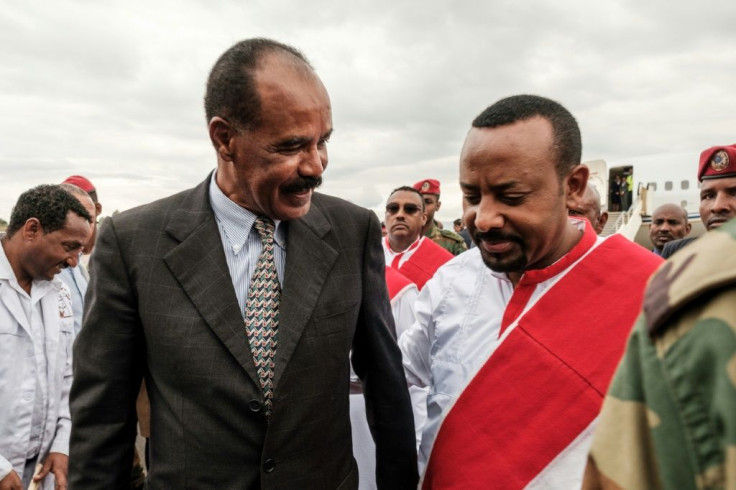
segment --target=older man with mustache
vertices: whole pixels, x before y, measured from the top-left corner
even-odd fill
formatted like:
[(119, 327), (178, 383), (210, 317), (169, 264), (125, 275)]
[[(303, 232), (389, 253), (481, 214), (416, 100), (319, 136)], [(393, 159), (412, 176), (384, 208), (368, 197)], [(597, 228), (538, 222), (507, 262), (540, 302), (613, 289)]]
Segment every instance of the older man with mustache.
[(113, 217), (102, 227), (92, 263), (92, 277), (84, 326), (75, 346), (70, 477), (73, 488), (123, 488), (128, 482), (135, 429), (134, 403), (143, 377), (150, 397), (151, 420), (149, 489), (261, 488), (358, 488), (358, 471), (352, 454), (349, 409), (350, 360), (363, 385), (366, 407), (375, 444), (376, 480), (380, 488), (413, 488), (417, 480), (415, 440), (409, 395), (402, 371), (385, 281), (378, 219), (371, 211), (314, 191), (327, 165), (327, 144), (333, 129), (330, 99), (324, 86), (304, 56), (292, 47), (267, 39), (248, 39), (227, 50), (214, 65), (207, 84), (205, 111), (217, 162), (216, 170), (195, 188)]

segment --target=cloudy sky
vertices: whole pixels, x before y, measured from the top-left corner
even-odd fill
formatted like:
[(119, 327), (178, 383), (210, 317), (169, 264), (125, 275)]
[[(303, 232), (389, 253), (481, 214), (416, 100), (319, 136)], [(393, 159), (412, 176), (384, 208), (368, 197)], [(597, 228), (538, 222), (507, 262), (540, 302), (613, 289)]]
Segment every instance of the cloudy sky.
[(615, 165), (666, 159), (695, 166), (700, 151), (710, 145), (736, 143), (736, 1), (611, 0), (597, 3), (585, 0), (423, 1), (384, 0), (331, 2), (326, 0), (96, 0), (3, 0), (0, 19), (0, 217), (7, 219), (19, 193), (39, 183), (57, 183), (72, 174), (84, 174), (96, 184), (105, 214), (139, 205), (198, 184), (214, 166), (216, 160), (207, 135), (201, 100), (208, 71), (219, 55), (237, 40), (264, 35), (296, 46), (310, 58), (331, 95), (335, 133), (329, 145), (330, 161), (322, 190), (380, 212), (390, 189), (430, 176), (443, 182), (441, 218), (446, 224), (460, 215), (457, 162), (463, 139), (473, 117), (500, 97), (520, 93), (534, 93), (554, 98), (570, 109), (582, 127), (585, 160), (602, 158)]

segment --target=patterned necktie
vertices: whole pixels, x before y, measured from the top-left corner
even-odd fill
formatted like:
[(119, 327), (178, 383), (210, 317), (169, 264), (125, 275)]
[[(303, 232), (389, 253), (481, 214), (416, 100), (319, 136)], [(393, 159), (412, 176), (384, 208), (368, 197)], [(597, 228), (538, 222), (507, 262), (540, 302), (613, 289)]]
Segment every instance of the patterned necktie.
[(257, 217), (254, 226), (261, 238), (262, 249), (249, 287), (245, 310), (245, 322), (246, 332), (259, 377), (264, 396), (266, 408), (266, 417), (270, 416), (272, 406), (273, 390), (274, 359), (277, 345), (277, 331), (281, 291), (274, 260), (274, 224), (272, 220), (266, 217)]

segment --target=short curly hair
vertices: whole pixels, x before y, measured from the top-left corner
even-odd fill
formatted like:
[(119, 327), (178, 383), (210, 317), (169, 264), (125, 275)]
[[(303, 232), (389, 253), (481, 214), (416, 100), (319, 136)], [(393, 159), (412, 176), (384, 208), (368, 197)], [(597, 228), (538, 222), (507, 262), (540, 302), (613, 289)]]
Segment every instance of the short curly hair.
[(11, 238), (31, 218), (38, 218), (44, 233), (49, 233), (64, 228), (67, 216), (70, 211), (92, 223), (92, 217), (76, 197), (58, 185), (39, 185), (21, 194), (11, 213), (10, 221), (6, 230), (6, 237)]
[(556, 154), (556, 171), (559, 177), (563, 178), (577, 165), (581, 163), (582, 144), (579, 127), (575, 119), (569, 111), (557, 102), (547, 98), (535, 95), (516, 95), (499, 100), (487, 108), (473, 120), (472, 126), (476, 128), (494, 128), (509, 125), (519, 121), (523, 121), (539, 116), (549, 121), (553, 128), (554, 138), (553, 148)]
[(294, 61), (301, 63), (313, 71), (312, 66), (303, 54), (293, 47), (265, 38), (252, 38), (237, 43), (220, 56), (209, 74), (204, 101), (205, 112), (208, 124), (214, 116), (222, 117), (239, 129), (251, 129), (257, 126), (260, 115), (260, 102), (254, 81), (254, 74), (264, 56), (274, 53), (279, 53), (291, 56)]

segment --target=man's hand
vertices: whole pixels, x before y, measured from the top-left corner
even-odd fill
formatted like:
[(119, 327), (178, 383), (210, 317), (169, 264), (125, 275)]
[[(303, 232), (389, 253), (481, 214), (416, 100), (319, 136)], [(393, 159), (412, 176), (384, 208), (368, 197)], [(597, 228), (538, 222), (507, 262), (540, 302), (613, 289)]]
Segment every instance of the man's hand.
[(12, 471), (0, 481), (0, 490), (22, 490), (22, 482), (16, 471)]
[(39, 474), (33, 478), (33, 482), (41, 482), (51, 471), (55, 476), (55, 490), (67, 490), (68, 457), (66, 454), (52, 452), (47, 457)]

